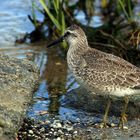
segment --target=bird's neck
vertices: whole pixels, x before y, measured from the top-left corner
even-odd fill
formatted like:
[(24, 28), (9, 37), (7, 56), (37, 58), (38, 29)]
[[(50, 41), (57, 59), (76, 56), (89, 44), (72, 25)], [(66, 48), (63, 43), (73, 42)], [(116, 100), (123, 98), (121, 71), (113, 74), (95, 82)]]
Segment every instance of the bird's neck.
[(89, 47), (87, 41), (81, 41), (77, 42), (74, 42), (69, 45), (69, 49), (67, 55), (67, 59), (68, 65), (71, 70), (75, 69), (79, 64), (80, 59), (82, 54), (88, 49), (89, 49)]
[(70, 45), (69, 43), (69, 51), (77, 54), (80, 53), (84, 52), (85, 51), (89, 48), (88, 43), (86, 39), (82, 39), (81, 37), (81, 40), (74, 42), (73, 41)]
[(67, 55), (67, 60), (68, 66), (70, 69), (70, 70), (74, 72), (75, 71), (76, 73), (77, 69), (81, 63), (81, 57), (84, 52), (88, 49), (89, 49), (89, 47), (87, 41), (81, 41), (81, 40), (78, 42), (79, 41), (73, 42), (70, 44), (69, 45), (69, 49)]

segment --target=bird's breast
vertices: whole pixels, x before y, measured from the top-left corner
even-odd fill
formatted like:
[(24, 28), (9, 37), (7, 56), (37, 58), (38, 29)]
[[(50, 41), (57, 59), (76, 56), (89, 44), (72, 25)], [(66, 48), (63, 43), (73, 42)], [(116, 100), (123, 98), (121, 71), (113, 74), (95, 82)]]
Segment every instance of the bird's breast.
[(67, 61), (69, 69), (74, 73), (77, 71), (78, 71), (78, 68), (80, 71), (81, 63), (81, 56), (76, 50), (70, 49), (69, 50), (67, 54)]

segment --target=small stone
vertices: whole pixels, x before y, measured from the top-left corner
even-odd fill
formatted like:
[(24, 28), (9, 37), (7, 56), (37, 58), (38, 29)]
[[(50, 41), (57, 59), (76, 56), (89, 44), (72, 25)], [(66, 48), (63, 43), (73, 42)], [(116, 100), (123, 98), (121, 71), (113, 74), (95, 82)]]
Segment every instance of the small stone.
[(52, 123), (48, 120), (47, 120), (43, 123), (45, 124), (49, 124)]
[(127, 126), (123, 126), (124, 131), (125, 130), (128, 130), (128, 127)]
[(98, 126), (101, 128), (105, 127), (104, 126), (102, 123)]
[(54, 128), (61, 128), (62, 127), (62, 123), (61, 125), (60, 120), (54, 120), (54, 121), (50, 126)]
[(50, 131), (49, 134), (52, 134), (52, 131)]
[(109, 124), (112, 126), (110, 127), (115, 127), (115, 124), (113, 123)]
[(39, 137), (35, 135), (34, 138), (38, 138)]
[(44, 125), (44, 121), (39, 121), (39, 124)]
[(87, 132), (91, 132), (91, 129), (87, 129)]
[(33, 135), (29, 134), (28, 133), (28, 137), (31, 137)]
[(37, 125), (34, 125), (34, 128), (37, 128)]
[(57, 132), (54, 132), (54, 136), (58, 135), (57, 134)]
[(65, 132), (65, 136), (68, 136), (70, 134), (66, 133)]
[(74, 131), (73, 134), (77, 134), (77, 131)]
[(58, 132), (59, 134), (63, 134), (62, 130), (59, 129)]
[(73, 129), (73, 127), (67, 127), (67, 129), (66, 127), (67, 131), (72, 131)]
[(49, 134), (50, 133), (46, 133), (45, 136), (48, 136)]
[(45, 128), (43, 126), (40, 130), (40, 132), (44, 132), (45, 130)]
[(60, 136), (59, 138), (58, 136), (56, 140), (61, 140)]
[(45, 135), (40, 136), (43, 138), (45, 138)]
[(24, 135), (28, 134), (27, 133), (26, 131), (21, 133)]
[(29, 130), (29, 134), (33, 134), (33, 131), (31, 130)]
[(55, 128), (61, 128), (62, 127), (61, 123), (56, 123), (56, 124), (52, 126)]
[(53, 127), (52, 129), (51, 127), (51, 131), (54, 131)]

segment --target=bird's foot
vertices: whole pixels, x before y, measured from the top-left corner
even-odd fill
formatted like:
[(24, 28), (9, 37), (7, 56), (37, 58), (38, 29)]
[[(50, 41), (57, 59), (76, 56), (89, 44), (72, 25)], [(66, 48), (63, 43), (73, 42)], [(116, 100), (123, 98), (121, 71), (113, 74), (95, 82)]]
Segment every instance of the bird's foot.
[(99, 124), (99, 128), (108, 128), (109, 127), (109, 123), (106, 121), (104, 121)]
[(126, 127), (124, 125), (127, 121), (127, 114), (123, 113), (122, 112), (119, 123), (119, 128), (124, 129)]

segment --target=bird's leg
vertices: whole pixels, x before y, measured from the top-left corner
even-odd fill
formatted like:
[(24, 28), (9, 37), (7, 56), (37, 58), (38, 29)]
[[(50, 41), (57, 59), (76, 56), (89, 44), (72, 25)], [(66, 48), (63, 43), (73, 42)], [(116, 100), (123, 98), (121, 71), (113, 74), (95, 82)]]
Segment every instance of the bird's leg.
[(104, 127), (107, 127), (107, 120), (109, 109), (111, 104), (111, 100), (109, 98), (107, 104), (105, 111), (105, 113), (103, 119), (103, 123)]
[(129, 101), (129, 98), (128, 97), (124, 97), (125, 105), (122, 111), (119, 123), (119, 127), (123, 129), (125, 121), (126, 123), (127, 121), (127, 117), (126, 112)]

